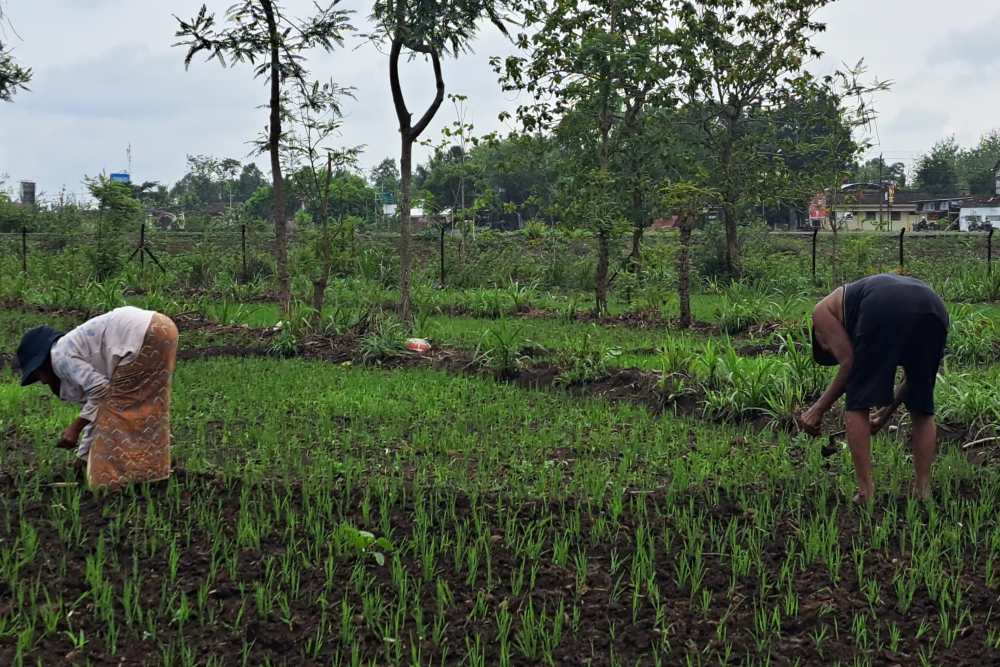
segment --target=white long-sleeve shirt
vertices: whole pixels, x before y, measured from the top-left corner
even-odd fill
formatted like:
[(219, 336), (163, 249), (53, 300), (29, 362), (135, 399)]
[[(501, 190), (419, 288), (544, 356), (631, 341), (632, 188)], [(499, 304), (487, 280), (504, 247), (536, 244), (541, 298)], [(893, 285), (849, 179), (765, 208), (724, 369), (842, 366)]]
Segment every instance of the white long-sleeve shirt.
[(83, 406), (79, 416), (92, 423), (83, 431), (76, 455), (85, 458), (91, 445), (93, 426), (100, 402), (107, 393), (111, 378), (116, 368), (130, 362), (141, 348), (154, 312), (132, 307), (122, 307), (87, 321), (58, 340), (51, 349), (52, 369), (61, 381), (60, 399)]

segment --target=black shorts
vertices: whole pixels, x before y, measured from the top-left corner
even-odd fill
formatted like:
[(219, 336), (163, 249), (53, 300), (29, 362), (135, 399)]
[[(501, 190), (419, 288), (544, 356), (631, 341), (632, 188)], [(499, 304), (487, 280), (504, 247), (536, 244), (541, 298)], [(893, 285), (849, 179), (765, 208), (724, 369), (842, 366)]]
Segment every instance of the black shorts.
[(947, 325), (936, 315), (912, 315), (897, 319), (892, 325), (874, 328), (859, 337), (854, 347), (854, 360), (846, 390), (846, 410), (859, 411), (892, 404), (896, 369), (901, 366), (906, 373), (907, 391), (904, 401), (909, 411), (927, 415), (934, 415), (934, 391), (938, 369), (943, 358), (947, 334)]

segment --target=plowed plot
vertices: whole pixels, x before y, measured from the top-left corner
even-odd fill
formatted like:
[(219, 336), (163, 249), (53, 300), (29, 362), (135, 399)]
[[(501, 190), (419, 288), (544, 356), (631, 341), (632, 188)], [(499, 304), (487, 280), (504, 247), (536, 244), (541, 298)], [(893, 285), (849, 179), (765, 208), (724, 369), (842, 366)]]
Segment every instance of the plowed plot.
[[(29, 495), (6, 492), (1, 499), (5, 518), (21, 518), (4, 539), (14, 539), (19, 561), (6, 562), (0, 609), (9, 629), (34, 616), (58, 632), (25, 631), (0, 643), (0, 660), (12, 665), (19, 654), (44, 663), (139, 664), (230, 664), (242, 659), (251, 664), (508, 664), (613, 665), (769, 661), (775, 664), (853, 662), (857, 657), (878, 664), (988, 664), (1000, 659), (989, 615), (997, 594), (975, 570), (981, 559), (971, 550), (961, 561), (923, 549), (923, 534), (944, 529), (928, 512), (901, 500), (868, 515), (822, 492), (799, 504), (706, 492), (615, 495), (608, 504), (573, 500), (511, 503), (507, 499), (389, 485), (313, 489), (275, 485), (249, 486), (181, 473), (170, 483), (101, 499), (62, 486)], [(354, 526), (381, 526), (387, 539), (374, 544)], [(982, 505), (971, 498), (958, 503), (971, 519)]]
[(172, 409), (176, 474), (170, 482), (97, 497), (75, 485), (68, 455), (53, 450), (54, 439), (75, 413), (38, 388), (23, 391), (9, 373), (0, 373), (0, 664), (191, 665), (267, 664), (416, 665), (936, 664), (989, 664), (1000, 660), (1000, 627), (995, 621), (1000, 583), (1000, 476), (989, 460), (972, 463), (957, 443), (946, 444), (935, 468), (935, 502), (924, 506), (904, 496), (913, 468), (899, 433), (875, 439), (878, 494), (872, 510), (853, 506), (853, 474), (847, 452), (803, 436), (745, 421), (708, 420), (697, 409), (665, 411), (633, 394), (649, 384), (642, 373), (613, 374), (581, 396), (584, 385), (556, 386), (549, 377), (512, 384), (446, 367), (435, 371), (413, 361), (371, 370), (321, 355), (322, 360), (251, 358), (189, 359), (178, 365)]

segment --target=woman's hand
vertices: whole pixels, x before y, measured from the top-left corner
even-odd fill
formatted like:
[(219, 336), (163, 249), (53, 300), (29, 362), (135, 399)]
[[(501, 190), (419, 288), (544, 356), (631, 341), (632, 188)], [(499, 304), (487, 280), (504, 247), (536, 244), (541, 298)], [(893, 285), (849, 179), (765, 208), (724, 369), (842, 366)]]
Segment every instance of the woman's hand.
[(68, 450), (76, 450), (82, 429), (77, 425), (79, 424), (75, 421), (65, 429), (57, 445), (57, 448)]

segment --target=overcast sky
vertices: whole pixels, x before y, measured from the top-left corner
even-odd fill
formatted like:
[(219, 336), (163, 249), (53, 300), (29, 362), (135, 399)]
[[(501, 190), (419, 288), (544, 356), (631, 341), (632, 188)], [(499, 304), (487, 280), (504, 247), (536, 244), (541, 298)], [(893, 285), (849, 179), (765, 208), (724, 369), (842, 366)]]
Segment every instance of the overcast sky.
[[(133, 147), (132, 180), (174, 181), (184, 173), (187, 153), (246, 159), (251, 139), (265, 126), (267, 93), (263, 81), (254, 80), (248, 68), (223, 69), (216, 63), (196, 62), (185, 72), (182, 48), (172, 48), (176, 23), (171, 13), (188, 19), (196, 13), (201, 0), (1, 0), (18, 35), (4, 32), (18, 59), (35, 69), (31, 91), (17, 95), (13, 104), (0, 104), (0, 174), (8, 174), (8, 186), (20, 180), (36, 180), (42, 192), (82, 191), (82, 177), (126, 168), (126, 147)], [(812, 67), (820, 73), (865, 58), (872, 75), (895, 81), (891, 92), (878, 97), (877, 145), (870, 153), (908, 164), (936, 140), (953, 133), (962, 144), (974, 144), (980, 135), (1000, 125), (1000, 52), (995, 43), (1000, 30), (1000, 6), (993, 0), (837, 0), (820, 14), (829, 27), (816, 41), (826, 56)], [(367, 146), (362, 162), (365, 168), (399, 152), (397, 126), (389, 95), (386, 54), (354, 37), (345, 49), (310, 59), (313, 75), (356, 88), (356, 100), (347, 102), (343, 144)], [(507, 54), (510, 48), (493, 27), (482, 31), (473, 54), (444, 62), (447, 91), (468, 96), (470, 117), (478, 133), (498, 129), (497, 112), (518, 106), (518, 97), (501, 92), (488, 62), (490, 56)], [(430, 66), (418, 62), (409, 64), (403, 78), (415, 113), (429, 100)], [(370, 3), (344, 0), (343, 7), (355, 10), (353, 23), (364, 32)], [(454, 121), (454, 110), (444, 106), (425, 136), (437, 139), (442, 126)], [(312, 0), (286, 0), (286, 6), (294, 16), (308, 13)], [(209, 9), (222, 13), (234, 0), (210, 0)]]

